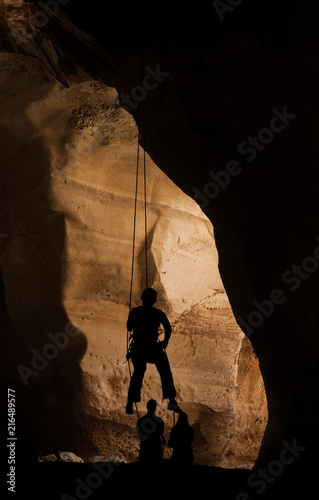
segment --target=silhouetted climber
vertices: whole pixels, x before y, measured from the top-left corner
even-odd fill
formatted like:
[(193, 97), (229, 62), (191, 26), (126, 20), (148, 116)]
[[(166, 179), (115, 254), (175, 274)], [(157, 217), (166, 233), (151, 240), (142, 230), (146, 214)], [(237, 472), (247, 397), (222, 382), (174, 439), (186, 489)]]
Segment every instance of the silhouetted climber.
[[(133, 402), (139, 402), (142, 383), (146, 369), (147, 363), (154, 363), (160, 375), (162, 385), (163, 399), (169, 398), (168, 409), (178, 412), (180, 411), (178, 404), (175, 399), (176, 392), (168, 359), (165, 350), (168, 344), (171, 333), (171, 326), (165, 313), (161, 310), (153, 307), (157, 299), (157, 292), (151, 288), (146, 288), (141, 297), (143, 305), (134, 308), (130, 311), (127, 323), (127, 329), (132, 333), (130, 337), (132, 341), (127, 357), (128, 361), (131, 357), (134, 368), (134, 372), (132, 376), (128, 393), (128, 400), (126, 408), (126, 413), (133, 414)], [(165, 334), (163, 341), (158, 341), (159, 331), (161, 325), (163, 326)]]
[(178, 418), (176, 425), (172, 428), (169, 441), (168, 442), (168, 446), (173, 448), (172, 461), (177, 465), (192, 465), (194, 458), (192, 447), (193, 435), (193, 431), (188, 422), (188, 417), (185, 412), (181, 412)]
[(163, 451), (162, 446), (166, 441), (163, 434), (164, 432), (164, 424), (162, 419), (155, 414), (157, 405), (157, 403), (153, 398), (147, 402), (147, 414), (137, 420), (137, 432), (140, 439), (140, 446), (139, 461), (145, 463), (157, 463), (161, 461), (163, 457)]

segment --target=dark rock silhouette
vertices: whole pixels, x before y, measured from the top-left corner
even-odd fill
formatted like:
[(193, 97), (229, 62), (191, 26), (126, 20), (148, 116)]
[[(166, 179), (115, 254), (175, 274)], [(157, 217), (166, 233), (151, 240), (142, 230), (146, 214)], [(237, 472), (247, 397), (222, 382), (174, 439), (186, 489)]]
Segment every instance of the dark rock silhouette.
[[(319, 209), (317, 156), (318, 68), (314, 63), (318, 55), (318, 6), (313, 2), (269, 2), (261, 4), (248, 0), (225, 13), (225, 20), (217, 16), (211, 1), (198, 3), (195, 12), (191, 1), (173, 9), (169, 3), (163, 3), (156, 17), (145, 1), (124, 10), (121, 3), (113, 7), (111, 18), (121, 19), (122, 30), (105, 30), (105, 18), (97, 15), (103, 7), (94, 1), (88, 9), (85, 1), (67, 6), (70, 17), (108, 47), (113, 58), (119, 95), (129, 95), (141, 82), (141, 39), (147, 48), (145, 56), (149, 65), (159, 69), (160, 85), (147, 95), (146, 117), (148, 138), (142, 137), (145, 148), (164, 172), (191, 197), (195, 197), (213, 223), (220, 260), (219, 267), (234, 313), (258, 355), (269, 402), (269, 421), (257, 465), (265, 462), (278, 452), (287, 428), (287, 415), (291, 409), (291, 399), (296, 392), (302, 393), (313, 418), (314, 439), (318, 442), (319, 401), (314, 369), (318, 356), (318, 245), (319, 229), (316, 215)], [(137, 107), (134, 102), (130, 110), (137, 120)]]
[(172, 429), (170, 434), (170, 438), (168, 442), (168, 446), (173, 448), (172, 459), (175, 465), (184, 465), (191, 466), (194, 460), (194, 456), (192, 448), (192, 444), (194, 436), (192, 428), (189, 426), (187, 414), (185, 412), (181, 412), (178, 417), (177, 423)]

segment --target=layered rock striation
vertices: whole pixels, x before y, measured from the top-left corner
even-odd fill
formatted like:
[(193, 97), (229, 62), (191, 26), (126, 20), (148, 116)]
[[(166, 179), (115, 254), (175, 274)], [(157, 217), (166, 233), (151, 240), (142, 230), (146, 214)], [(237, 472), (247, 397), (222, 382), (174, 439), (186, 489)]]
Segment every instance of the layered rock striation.
[[(20, 408), (20, 424), (33, 446), (49, 454), (56, 445), (84, 458), (120, 452), (128, 460), (137, 460), (138, 440), (135, 429), (136, 417), (127, 416), (124, 411), (129, 380), (126, 352), (126, 322), (129, 306), (138, 129), (130, 113), (120, 106), (117, 91), (111, 81), (111, 66), (103, 73), (97, 54), (108, 56), (99, 44), (73, 26), (64, 15), (59, 15), (38, 33), (28, 38), (23, 31), (22, 13), (31, 23), (35, 12), (32, 6), (6, 1), (3, 5), (2, 40), (20, 31), (19, 53), (3, 42), (1, 53), (1, 187), (2, 191), (0, 264), (3, 284), (2, 317), (4, 346), (1, 362), (2, 379), (16, 387)], [(197, 463), (228, 466), (254, 463), (263, 433), (247, 436), (253, 418), (267, 419), (267, 406), (258, 362), (250, 363), (252, 353), (247, 346), (242, 350), (243, 333), (236, 322), (218, 269), (219, 261), (212, 224), (196, 203), (164, 174), (147, 153), (147, 234), (148, 284), (158, 290), (158, 304), (167, 314), (174, 328), (168, 351), (179, 400), (195, 431), (194, 450)], [(146, 276), (143, 207), (143, 181), (141, 176), (138, 191), (136, 241), (132, 305), (138, 305)], [(147, 399), (157, 398), (167, 434), (172, 426), (172, 417), (161, 398), (160, 379), (154, 367), (149, 366), (144, 382), (139, 410), (144, 413)], [(249, 378), (255, 381), (247, 389), (245, 385)], [(70, 54), (62, 54), (68, 47)]]

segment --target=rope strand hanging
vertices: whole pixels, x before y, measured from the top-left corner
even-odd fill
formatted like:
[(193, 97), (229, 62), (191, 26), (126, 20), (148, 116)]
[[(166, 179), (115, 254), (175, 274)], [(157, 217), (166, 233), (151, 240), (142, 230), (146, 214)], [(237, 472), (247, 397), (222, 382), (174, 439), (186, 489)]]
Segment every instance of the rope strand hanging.
[[(141, 138), (140, 131), (138, 136), (137, 157), (136, 173), (135, 190), (134, 212), (133, 227), (133, 232), (132, 255), (131, 274), (130, 293), (129, 306), (129, 310), (131, 310), (132, 304), (133, 284), (134, 278), (135, 249), (136, 243), (137, 210), (138, 204), (138, 196), (139, 174), (140, 152), (140, 140)], [(148, 248), (147, 217), (147, 186), (146, 179), (147, 175), (146, 168), (145, 136), (145, 127), (144, 116), (143, 117), (143, 134), (144, 138), (143, 159), (143, 171), (144, 193), (144, 241), (145, 263), (145, 288), (149, 287), (148, 286), (148, 260), (147, 256)], [(141, 125), (141, 119), (140, 115), (142, 114), (140, 108), (139, 115), (139, 130)], [(142, 103), (142, 110), (144, 115), (144, 103)]]
[[(147, 176), (146, 167), (146, 144), (145, 109), (145, 98), (139, 103), (138, 110), (138, 135), (137, 154), (136, 171), (135, 194), (134, 212), (133, 235), (133, 243), (131, 275), (129, 310), (131, 310), (132, 302), (133, 284), (134, 272), (135, 250), (137, 216), (138, 194), (139, 172), (141, 137), (141, 131), (142, 131), (144, 143), (143, 152), (143, 169), (144, 191), (144, 228), (145, 238), (144, 242), (145, 250), (145, 288), (148, 288), (148, 265), (147, 252), (148, 248), (147, 225), (147, 189), (146, 180)], [(143, 81), (144, 67), (144, 52), (141, 48), (140, 69), (140, 80)]]
[[(144, 190), (144, 241), (145, 263), (145, 288), (148, 288), (148, 265), (147, 252), (148, 248), (147, 227), (147, 206), (146, 163), (145, 138), (145, 104), (143, 100), (139, 105), (138, 116), (138, 133), (137, 156), (136, 169), (135, 192), (134, 208), (133, 229), (132, 256), (130, 289), (129, 304), (129, 312), (132, 308), (133, 285), (134, 277), (135, 250), (136, 242), (137, 211), (138, 205), (139, 172), (141, 139), (141, 131), (142, 131), (144, 140), (143, 155), (143, 168)], [(141, 79), (143, 75), (144, 59), (142, 50), (141, 57)], [(126, 343), (127, 353), (129, 352), (129, 344), (130, 340), (129, 335), (129, 331), (127, 331), (127, 339)], [(128, 365), (130, 380), (132, 377), (130, 360), (128, 357)], [(136, 402), (135, 408), (139, 419), (139, 415)]]
[(143, 101), (143, 129), (144, 145), (143, 149), (144, 179), (144, 220), (145, 242), (145, 288), (148, 288), (148, 258), (147, 254), (148, 250), (148, 243), (147, 222), (147, 190), (146, 181), (147, 177), (146, 170), (146, 152), (145, 137), (146, 139), (145, 130), (145, 106)]

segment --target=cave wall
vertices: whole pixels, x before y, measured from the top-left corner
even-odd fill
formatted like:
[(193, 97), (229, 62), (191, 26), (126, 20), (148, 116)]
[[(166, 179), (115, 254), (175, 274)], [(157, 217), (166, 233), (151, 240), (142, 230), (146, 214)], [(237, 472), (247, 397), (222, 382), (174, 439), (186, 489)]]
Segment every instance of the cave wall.
[[(234, 314), (257, 354), (268, 398), (269, 419), (260, 454), (260, 463), (281, 451), (284, 437), (317, 442), (318, 400), (318, 315), (317, 310), (318, 210), (317, 127), (317, 80), (318, 39), (317, 33), (318, 7), (312, 2), (283, 1), (255, 2), (248, 0), (234, 6), (227, 4), (224, 13), (216, 11), (216, 2), (201, 1), (195, 8), (192, 2), (162, 2), (155, 15), (146, 2), (128, 6), (121, 3), (110, 6), (108, 30), (98, 1), (79, 1), (75, 7), (70, 4), (66, 7), (70, 18), (109, 51), (116, 76), (116, 86), (121, 104), (127, 108), (127, 95), (134, 99), (128, 110), (138, 122), (138, 103), (145, 100), (147, 135), (142, 138), (146, 150), (154, 162), (185, 193), (198, 202), (213, 225), (219, 260), (220, 274)], [(303, 437), (295, 427), (288, 429), (289, 417), (297, 397), (301, 400), (303, 413), (311, 414), (312, 426), (305, 422)], [(155, 72), (159, 84), (145, 90), (140, 88), (148, 68)], [(48, 57), (51, 46), (44, 43), (45, 60), (52, 73), (60, 73)], [(72, 80), (81, 79), (79, 67), (72, 67)], [(24, 12), (31, 16), (34, 12), (29, 4)], [(53, 29), (54, 23), (49, 24), (40, 34)], [(63, 73), (63, 83), (71, 76)], [(95, 51), (90, 40), (91, 55)], [(141, 60), (141, 45), (145, 51)]]
[[(63, 16), (58, 25), (43, 32), (39, 51), (36, 38), (25, 38), (18, 54), (8, 51), (2, 52), (1, 93), (2, 97), (1, 136), (2, 159), (1, 182), (3, 189), (1, 229), (6, 236), (1, 247), (1, 267), (5, 292), (5, 308), (2, 312), (2, 331), (5, 347), (2, 353), (2, 379), (15, 385), (24, 418), (20, 423), (29, 435), (31, 444), (49, 453), (56, 444), (84, 458), (120, 451), (130, 460), (135, 460), (138, 452), (138, 441), (134, 430), (136, 418), (124, 415), (125, 402), (129, 379), (125, 360), (126, 338), (125, 323), (128, 310), (136, 156), (137, 128), (131, 115), (119, 105), (117, 91), (93, 60), (84, 58), (80, 67), (68, 66), (71, 55), (60, 56), (65, 38), (75, 40), (79, 34), (73, 26), (64, 31), (67, 21)], [(159, 305), (167, 312), (174, 327), (174, 333), (168, 350), (181, 404), (186, 409), (195, 432), (194, 452), (198, 463), (221, 465), (226, 448), (232, 450), (230, 440), (237, 416), (238, 364), (243, 334), (236, 323), (219, 273), (213, 226), (194, 201), (177, 187), (147, 155), (148, 175), (149, 281), (159, 292)], [(137, 226), (137, 258), (133, 291), (133, 305), (138, 303), (145, 279), (143, 224), (142, 217)], [(156, 396), (168, 432), (173, 423), (162, 402), (157, 372), (150, 367), (145, 381), (142, 408), (148, 398)], [(235, 465), (254, 461), (261, 437), (257, 436), (245, 454), (237, 453)], [(21, 25), (21, 4), (8, 11), (7, 25), (13, 29)], [(253, 411), (266, 414), (265, 397)], [(94, 52), (95, 42), (84, 37), (87, 43), (86, 49)], [(253, 377), (262, 382), (260, 372), (255, 370)], [(28, 6), (23, 15), (33, 14)], [(59, 340), (58, 350), (52, 339)], [(142, 214), (142, 201), (137, 206)]]
[[(285, 4), (274, 11), (271, 1), (265, 9), (269, 15), (263, 17), (263, 9), (248, 12), (250, 5), (233, 13), (232, 21), (220, 23), (217, 29), (197, 13), (189, 25), (195, 28), (189, 32), (177, 23), (185, 38), (172, 37), (171, 43), (159, 42), (160, 48), (150, 41), (134, 50), (118, 50), (117, 85), (121, 102), (125, 105), (133, 90), (142, 85), (148, 68), (161, 68), (161, 80), (156, 88), (148, 92), (145, 101), (146, 126), (145, 147), (153, 159), (172, 180), (197, 201), (213, 224), (219, 258), (220, 273), (237, 321), (251, 342), (258, 357), (265, 384), (269, 407), (269, 419), (258, 464), (270, 459), (282, 449), (285, 436), (308, 444), (317, 440), (318, 399), (317, 394), (318, 325), (317, 321), (318, 267), (318, 173), (316, 152), (318, 121), (317, 66), (318, 42), (312, 22), (319, 17), (315, 6), (311, 12), (300, 11), (296, 3)], [(306, 419), (304, 434), (288, 427), (290, 414), (298, 409), (293, 405), (297, 397), (302, 402), (299, 411), (312, 416)], [(138, 121), (138, 108), (131, 105), (130, 110)], [(201, 24), (196, 26), (199, 16)]]

